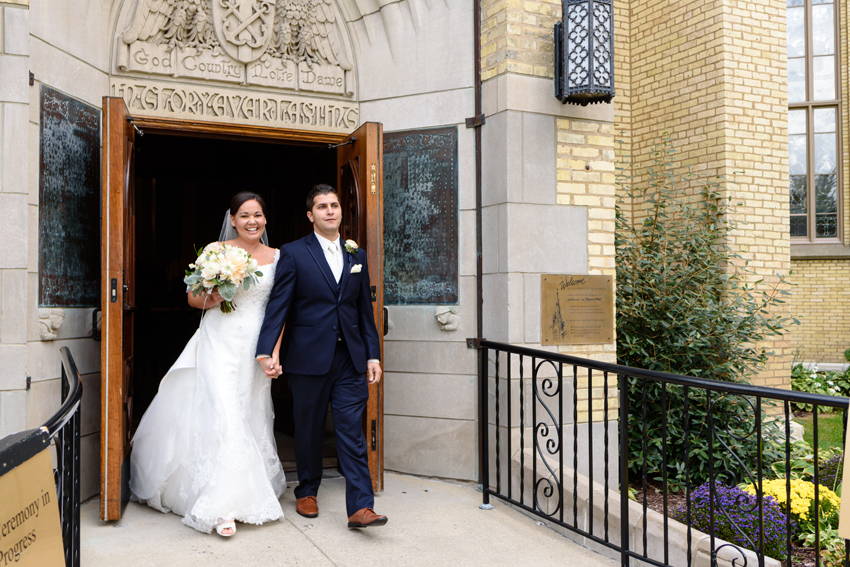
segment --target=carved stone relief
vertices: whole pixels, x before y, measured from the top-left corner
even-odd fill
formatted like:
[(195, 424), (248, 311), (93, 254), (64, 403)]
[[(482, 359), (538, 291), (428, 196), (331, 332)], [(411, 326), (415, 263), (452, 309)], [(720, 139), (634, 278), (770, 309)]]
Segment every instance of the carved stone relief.
[[(189, 84), (194, 80), (213, 81), (241, 86), (239, 99), (256, 100), (257, 108), (230, 112), (232, 121), (261, 125), (301, 125), (324, 129), (349, 131), (357, 125), (353, 69), (342, 20), (331, 0), (138, 0), (131, 18), (125, 18), (126, 28), (117, 42), (116, 73), (134, 76), (133, 80), (116, 77), (112, 79), (113, 96), (124, 95), (130, 109), (132, 96), (147, 87), (149, 99), (136, 108), (150, 115), (190, 118), (202, 116), (214, 119), (221, 117), (211, 106), (225, 103), (225, 88), (206, 88), (206, 98)], [(317, 119), (300, 117), (294, 124), (291, 116), (302, 112), (302, 102), (312, 104), (318, 113), (327, 100), (304, 98), (314, 94), (345, 97), (347, 104), (334, 104), (334, 119), (327, 118), (323, 128)], [(245, 93), (245, 86), (297, 91), (301, 98), (288, 97), (295, 106), (282, 105), (280, 99), (270, 104), (267, 91), (252, 91), (256, 96)], [(139, 74), (190, 80), (179, 87), (142, 79)], [(340, 119), (336, 116), (345, 106), (355, 111)], [(170, 88), (167, 101), (159, 97)]]
[(41, 340), (56, 340), (58, 331), (65, 318), (65, 312), (61, 309), (38, 309), (39, 325), (39, 335)]
[(456, 331), (459, 327), (460, 319), (458, 309), (457, 307), (445, 306), (435, 308), (435, 317), (442, 331)]

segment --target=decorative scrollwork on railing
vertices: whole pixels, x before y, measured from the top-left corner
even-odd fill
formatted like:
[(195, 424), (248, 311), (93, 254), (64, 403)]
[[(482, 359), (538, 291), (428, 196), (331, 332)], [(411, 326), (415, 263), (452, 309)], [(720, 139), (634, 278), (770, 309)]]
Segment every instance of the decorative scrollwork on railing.
[[(540, 512), (552, 517), (558, 513), (562, 505), (562, 487), (557, 474), (544, 454), (541, 442), (545, 443), (545, 449), (548, 455), (557, 455), (562, 449), (561, 415), (562, 408), (558, 409), (557, 418), (545, 400), (555, 398), (560, 394), (563, 382), (561, 369), (549, 360), (542, 360), (533, 367), (532, 381), (535, 416), (538, 405), (544, 410), (544, 415), (539, 418), (535, 417), (534, 432), (534, 439), (535, 459), (543, 464), (548, 472), (548, 476), (534, 479), (534, 507)], [(546, 362), (554, 368), (557, 375), (557, 382), (548, 377), (538, 383), (539, 370)], [(546, 512), (539, 497), (541, 484), (543, 485), (542, 496), (548, 500), (556, 497), (556, 505), (551, 511)], [(547, 423), (547, 415), (551, 424)]]
[[(751, 484), (757, 485), (756, 480), (744, 461), (723, 438), (727, 436), (739, 442), (745, 442), (756, 434), (757, 428), (755, 419), (749, 420), (743, 419), (740, 414), (726, 415), (720, 422), (720, 430), (715, 425), (716, 419), (709, 419), (710, 434), (728, 453), (738, 464), (738, 469), (743, 471)], [(715, 494), (715, 503), (717, 510), (725, 516), (728, 521), (749, 545), (750, 550), (756, 548), (754, 538), (738, 525), (727, 510), (727, 506), (731, 506), (737, 513), (750, 513), (757, 509), (764, 496), (757, 490), (756, 498), (752, 500), (743, 494), (738, 495), (731, 504), (724, 506), (722, 500), (718, 501)], [(743, 396), (731, 394), (724, 394), (709, 403), (708, 414), (713, 417), (715, 409), (724, 398), (734, 398), (743, 400), (743, 407), (747, 407), (754, 415), (758, 410), (750, 399)], [(728, 468), (723, 468), (717, 472), (710, 481), (716, 484), (719, 478), (724, 478), (731, 487), (740, 484), (740, 478)], [(746, 558), (742, 550), (733, 544), (725, 544), (715, 549), (715, 554), (724, 547), (731, 547), (740, 553), (746, 566)]]
[(738, 547), (732, 544), (727, 543), (716, 548), (711, 555), (711, 565), (713, 567), (718, 565), (718, 554), (722, 548), (729, 547), (739, 554), (741, 559), (744, 561), (740, 564), (738, 563), (739, 557), (734, 558), (731, 562), (732, 567), (747, 567), (747, 559), (745, 553)]

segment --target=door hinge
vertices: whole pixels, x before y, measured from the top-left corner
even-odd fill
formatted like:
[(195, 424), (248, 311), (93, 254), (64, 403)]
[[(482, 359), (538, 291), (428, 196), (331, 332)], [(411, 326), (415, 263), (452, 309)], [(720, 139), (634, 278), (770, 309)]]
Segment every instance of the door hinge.
[(481, 113), (481, 114), (465, 119), (466, 128), (473, 128), (481, 126), (486, 123), (485, 113)]
[(376, 450), (376, 446), (377, 428), (376, 420), (372, 419), (371, 422), (371, 450), (374, 451)]

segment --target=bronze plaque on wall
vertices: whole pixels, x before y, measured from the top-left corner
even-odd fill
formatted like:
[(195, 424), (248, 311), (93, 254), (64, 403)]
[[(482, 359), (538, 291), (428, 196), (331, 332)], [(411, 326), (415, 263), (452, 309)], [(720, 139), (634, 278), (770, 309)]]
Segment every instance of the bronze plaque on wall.
[(384, 301), (386, 305), (458, 304), (458, 156), (456, 127), (450, 127), (384, 134), (383, 155), (384, 183)]
[(40, 117), (39, 240), (39, 305), (45, 307), (97, 307), (100, 303), (100, 179), (101, 165), (100, 142), (100, 110), (42, 85)]
[(610, 343), (614, 341), (614, 309), (613, 276), (589, 275), (541, 275), (541, 336), (543, 345), (578, 344), (595, 344)]

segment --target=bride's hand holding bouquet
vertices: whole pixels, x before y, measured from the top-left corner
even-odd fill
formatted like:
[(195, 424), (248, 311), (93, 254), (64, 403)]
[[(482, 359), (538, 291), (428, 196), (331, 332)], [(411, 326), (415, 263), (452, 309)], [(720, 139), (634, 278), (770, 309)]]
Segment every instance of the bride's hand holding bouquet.
[(240, 285), (247, 291), (251, 284), (257, 284), (259, 277), (263, 275), (258, 269), (258, 263), (242, 248), (218, 242), (214, 242), (207, 245), (203, 250), (197, 251), (198, 257), (195, 262), (189, 265), (184, 282), (187, 286), (187, 292), (191, 292), (195, 296), (203, 294), (217, 300), (215, 296), (219, 295), (221, 300), (219, 307), (223, 313), (229, 313), (237, 308), (233, 300)]

